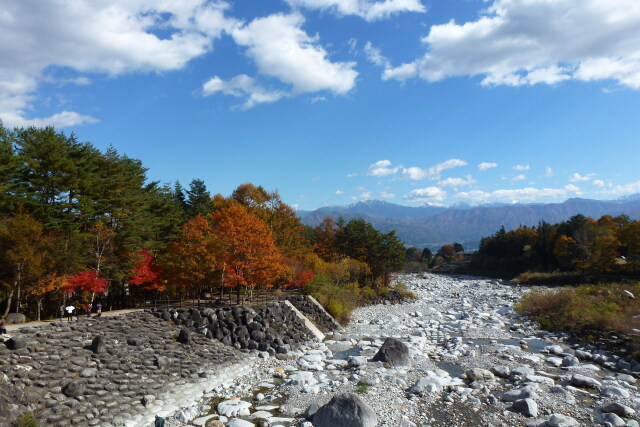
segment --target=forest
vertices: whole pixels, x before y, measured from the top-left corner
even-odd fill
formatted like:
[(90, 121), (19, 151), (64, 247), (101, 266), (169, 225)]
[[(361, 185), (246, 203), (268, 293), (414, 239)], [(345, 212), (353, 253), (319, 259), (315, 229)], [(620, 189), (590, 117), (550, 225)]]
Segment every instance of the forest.
[(559, 272), (592, 273), (602, 275), (615, 275), (636, 276), (640, 271), (640, 221), (632, 221), (626, 214), (614, 217), (607, 215), (595, 219), (581, 215), (575, 215), (568, 220), (557, 224), (542, 222), (536, 227), (522, 227), (509, 231), (502, 228), (493, 235), (482, 239), (478, 252), (472, 263), (474, 267), (486, 271), (496, 271), (514, 274), (529, 272)]
[[(363, 220), (326, 219), (315, 229), (302, 225), (294, 210), (283, 201), (278, 193), (250, 183), (241, 184), (228, 196), (211, 193), (202, 179), (193, 179), (185, 188), (178, 182), (167, 184), (149, 180), (142, 162), (120, 153), (112, 147), (102, 152), (91, 144), (50, 127), (7, 129), (0, 124), (0, 303), (0, 318), (11, 312), (25, 313), (31, 319), (56, 317), (60, 306), (69, 301), (84, 304), (98, 300), (108, 309), (139, 306), (150, 300), (199, 298), (206, 295), (233, 298), (239, 303), (257, 290), (268, 292), (291, 288), (308, 288), (339, 317), (353, 308), (354, 296), (372, 298), (388, 289), (391, 273), (400, 269), (406, 261), (405, 248), (393, 231), (383, 234)], [(351, 297), (345, 299), (341, 293), (350, 288)]]

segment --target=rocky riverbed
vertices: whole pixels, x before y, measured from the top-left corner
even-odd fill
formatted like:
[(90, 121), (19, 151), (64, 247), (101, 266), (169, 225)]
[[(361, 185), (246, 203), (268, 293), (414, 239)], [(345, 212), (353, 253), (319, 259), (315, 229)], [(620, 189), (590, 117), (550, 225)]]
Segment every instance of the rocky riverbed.
[[(41, 414), (63, 426), (58, 414), (68, 415), (71, 423), (108, 425), (117, 424), (143, 425), (150, 420), (146, 404), (166, 418), (167, 425), (230, 426), (235, 427), (270, 426), (337, 427), (335, 415), (353, 412), (353, 418), (342, 426), (565, 426), (620, 425), (637, 426), (640, 397), (636, 385), (640, 367), (586, 343), (571, 344), (567, 336), (540, 331), (537, 325), (514, 313), (513, 306), (527, 289), (496, 280), (426, 274), (399, 277), (420, 298), (405, 304), (381, 304), (356, 310), (348, 327), (328, 333), (324, 342), (311, 342), (280, 353), (233, 348), (196, 331), (186, 356), (179, 356), (187, 348), (174, 337), (180, 327), (143, 312), (121, 322), (120, 334), (135, 336), (129, 325), (142, 320), (157, 331), (157, 341), (126, 344), (110, 356), (88, 355), (81, 363), (70, 359), (91, 343), (93, 333), (61, 325), (54, 326), (69, 335), (63, 347), (70, 352), (63, 366), (77, 378), (96, 365), (113, 371), (115, 388), (99, 374), (86, 403), (104, 402), (104, 408), (123, 409), (118, 411), (103, 409), (111, 418), (102, 420), (100, 408), (92, 420), (79, 419), (80, 410), (86, 401), (68, 396), (62, 388), (64, 376), (46, 369), (44, 379), (27, 370), (21, 374), (19, 366), (49, 366), (37, 353), (35, 341), (56, 346), (56, 340), (42, 331), (32, 331), (28, 341), (31, 351), (3, 349), (0, 356), (9, 360), (0, 370), (12, 374), (13, 387), (28, 391), (41, 387), (39, 381), (50, 381)], [(167, 382), (146, 402), (135, 386), (153, 388), (142, 373), (132, 381), (118, 375), (117, 359), (153, 371), (155, 363), (150, 350), (172, 353), (183, 368), (177, 376), (166, 366)], [(199, 388), (197, 397), (179, 404), (178, 399), (165, 406), (163, 399), (184, 396), (202, 379), (208, 377), (208, 386)], [(243, 331), (240, 325), (234, 346), (243, 347)], [(129, 386), (136, 391), (125, 403)], [(102, 397), (109, 394), (109, 386), (116, 394), (113, 399)], [(222, 363), (206, 360), (216, 354)], [(87, 390), (93, 382), (88, 371)], [(239, 375), (229, 375), (231, 365)], [(166, 339), (167, 327), (174, 336)]]
[[(567, 336), (542, 331), (533, 323), (513, 312), (513, 306), (527, 289), (500, 281), (477, 278), (427, 275), (404, 276), (399, 278), (420, 298), (414, 302), (396, 305), (374, 305), (354, 311), (351, 324), (342, 331), (329, 334), (326, 340), (276, 358), (263, 359), (255, 368), (251, 377), (237, 382), (224, 393), (210, 396), (211, 413), (190, 423), (197, 425), (286, 425), (328, 427), (325, 420), (310, 414), (336, 396), (345, 393), (352, 393), (374, 412), (379, 426), (563, 426), (618, 425), (637, 426), (640, 397), (636, 385), (640, 365), (630, 363), (587, 344), (570, 344)], [(385, 362), (373, 360), (387, 337), (395, 337), (406, 345), (410, 360), (409, 366), (393, 366)], [(244, 409), (234, 412), (219, 403), (234, 401)], [(370, 419), (361, 425), (374, 425)]]

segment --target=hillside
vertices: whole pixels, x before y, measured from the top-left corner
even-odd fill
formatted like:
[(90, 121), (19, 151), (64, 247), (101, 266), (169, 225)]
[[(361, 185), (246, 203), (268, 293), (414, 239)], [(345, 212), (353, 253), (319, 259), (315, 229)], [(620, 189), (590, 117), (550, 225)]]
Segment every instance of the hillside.
[(640, 218), (640, 199), (637, 195), (618, 200), (597, 200), (573, 198), (561, 203), (478, 206), (458, 205), (450, 208), (429, 206), (417, 207), (408, 207), (381, 201), (365, 201), (346, 206), (337, 206), (325, 207), (309, 212), (298, 212), (306, 225), (315, 226), (324, 218), (328, 216), (336, 218), (342, 215), (345, 219), (362, 218), (369, 222), (381, 231), (396, 230), (401, 240), (412, 246), (437, 248), (443, 244), (457, 241), (470, 250), (477, 247), (481, 238), (492, 234), (502, 226), (510, 230), (520, 225), (535, 226), (541, 221), (555, 223), (563, 221), (577, 214), (594, 217), (625, 214), (634, 219)]

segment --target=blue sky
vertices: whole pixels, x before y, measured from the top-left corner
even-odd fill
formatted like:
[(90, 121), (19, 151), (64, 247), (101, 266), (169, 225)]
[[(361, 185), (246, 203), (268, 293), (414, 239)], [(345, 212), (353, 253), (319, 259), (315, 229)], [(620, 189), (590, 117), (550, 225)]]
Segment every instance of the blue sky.
[(192, 178), (203, 178), (212, 193), (229, 194), (239, 183), (251, 182), (279, 191), (285, 201), (303, 210), (366, 199), (381, 199), (406, 205), (502, 202), (556, 202), (572, 197), (613, 199), (640, 192), (640, 3), (635, 0), (347, 0), (174, 1), (124, 0), (106, 1), (0, 0), (0, 117), (6, 126), (53, 125), (103, 149), (110, 146), (145, 163), (150, 179), (187, 184)]

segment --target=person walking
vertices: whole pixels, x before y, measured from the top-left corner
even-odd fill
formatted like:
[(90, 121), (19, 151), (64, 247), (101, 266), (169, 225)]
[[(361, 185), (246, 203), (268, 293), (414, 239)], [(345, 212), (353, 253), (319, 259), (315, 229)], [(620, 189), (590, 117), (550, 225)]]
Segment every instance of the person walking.
[(73, 314), (75, 310), (75, 306), (74, 305), (70, 303), (69, 305), (65, 307), (65, 309), (69, 323), (70, 322), (72, 321)]
[(89, 303), (86, 308), (86, 311), (87, 319), (90, 319), (91, 315), (92, 307), (92, 303)]
[(96, 317), (101, 317), (102, 307), (102, 306), (101, 302), (98, 301), (95, 306), (96, 308)]
[(4, 325), (3, 321), (0, 320), (0, 335), (8, 333), (7, 332), (6, 327)]
[(60, 321), (63, 321), (65, 311), (65, 307), (64, 304), (61, 304), (59, 307), (59, 317)]

